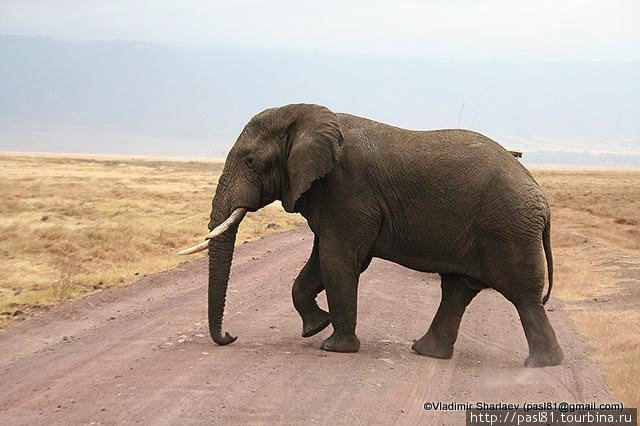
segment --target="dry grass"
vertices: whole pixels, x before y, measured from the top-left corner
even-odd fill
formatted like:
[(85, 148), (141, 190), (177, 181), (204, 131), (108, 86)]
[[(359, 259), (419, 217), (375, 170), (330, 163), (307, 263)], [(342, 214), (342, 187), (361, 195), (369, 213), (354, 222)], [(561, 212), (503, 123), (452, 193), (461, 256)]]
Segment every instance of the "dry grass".
[[(543, 188), (555, 214), (558, 209), (568, 209), (574, 212), (585, 213), (580, 219), (581, 223), (576, 224), (583, 228), (588, 228), (600, 238), (604, 239), (618, 246), (636, 250), (640, 250), (640, 183), (640, 171), (568, 170), (555, 171), (545, 170), (540, 170), (533, 173)], [(573, 219), (564, 223), (565, 217), (560, 216), (564, 226), (575, 226)], [(554, 225), (559, 221), (554, 220)]]
[(555, 276), (554, 295), (565, 301), (565, 307), (595, 350), (595, 356), (605, 367), (609, 386), (627, 406), (636, 407), (640, 405), (640, 394), (636, 381), (640, 374), (640, 267), (640, 171), (553, 171), (545, 170), (532, 173), (543, 188), (552, 207), (552, 242), (554, 250)]
[[(82, 159), (1, 156), (0, 161), (0, 255), (0, 328), (63, 301), (76, 299), (103, 288), (127, 285), (149, 273), (172, 268), (187, 258), (175, 255), (176, 250), (200, 242), (206, 230), (211, 199), (223, 163), (150, 161), (138, 160), (99, 161)], [(295, 226), (302, 218), (297, 215), (287, 215), (280, 206), (274, 204), (246, 217), (239, 230), (238, 244)], [(278, 226), (267, 227), (272, 222)]]

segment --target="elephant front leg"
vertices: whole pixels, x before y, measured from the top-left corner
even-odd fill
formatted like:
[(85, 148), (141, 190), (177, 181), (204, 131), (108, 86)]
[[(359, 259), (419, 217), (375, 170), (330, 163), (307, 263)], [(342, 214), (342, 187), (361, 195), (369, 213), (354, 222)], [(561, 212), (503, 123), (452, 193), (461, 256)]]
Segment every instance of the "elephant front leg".
[(311, 256), (296, 279), (293, 286), (292, 295), (294, 305), (301, 317), (303, 322), (302, 337), (310, 337), (320, 332), (330, 324), (329, 314), (318, 306), (316, 299), (317, 295), (324, 290), (323, 282), (320, 270), (318, 250), (318, 242), (316, 237)]
[(357, 352), (360, 347), (360, 342), (355, 333), (357, 314), (357, 294), (360, 268), (361, 264), (354, 259), (357, 255), (350, 253), (345, 253), (330, 244), (322, 244), (320, 259), (323, 280), (325, 287), (331, 322), (335, 332), (323, 342), (321, 349), (334, 352)]

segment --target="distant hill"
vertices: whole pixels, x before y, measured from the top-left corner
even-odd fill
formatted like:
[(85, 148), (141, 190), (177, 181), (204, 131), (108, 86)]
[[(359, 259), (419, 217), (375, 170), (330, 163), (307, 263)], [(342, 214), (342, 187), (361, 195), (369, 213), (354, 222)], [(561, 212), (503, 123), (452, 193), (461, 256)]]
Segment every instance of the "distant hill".
[(171, 155), (223, 156), (250, 117), (265, 108), (295, 102), (311, 102), (404, 127), (426, 129), (459, 127), (477, 129), (507, 146), (527, 151), (546, 151), (552, 154), (537, 154), (542, 161), (558, 160), (558, 151), (581, 152), (615, 162), (629, 154), (640, 154), (640, 62), (605, 62), (543, 63), (436, 59), (413, 57), (355, 56), (271, 51), (168, 47), (136, 42), (67, 43), (39, 37), (0, 36), (0, 150), (60, 151)]
[(601, 167), (610, 168), (623, 167), (640, 168), (640, 154), (626, 154), (600, 153), (568, 151), (532, 151), (524, 154), (524, 156), (521, 160), (524, 164), (529, 166), (546, 165), (558, 165), (574, 167)]

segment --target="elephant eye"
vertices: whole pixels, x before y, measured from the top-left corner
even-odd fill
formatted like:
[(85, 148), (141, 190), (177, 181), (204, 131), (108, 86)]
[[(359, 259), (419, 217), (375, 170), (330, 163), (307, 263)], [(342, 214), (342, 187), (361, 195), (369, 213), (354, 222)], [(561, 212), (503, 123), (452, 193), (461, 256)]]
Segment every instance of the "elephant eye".
[(250, 169), (254, 168), (257, 162), (256, 158), (252, 155), (248, 155), (245, 159), (245, 163)]

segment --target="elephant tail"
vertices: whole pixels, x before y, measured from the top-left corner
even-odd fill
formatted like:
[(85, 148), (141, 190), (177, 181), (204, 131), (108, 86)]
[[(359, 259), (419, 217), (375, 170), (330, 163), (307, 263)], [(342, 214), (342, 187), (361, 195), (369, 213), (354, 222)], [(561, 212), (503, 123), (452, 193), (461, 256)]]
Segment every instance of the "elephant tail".
[(550, 238), (550, 218), (547, 222), (543, 231), (543, 246), (545, 254), (547, 266), (549, 284), (548, 289), (546, 294), (542, 300), (542, 305), (546, 304), (550, 297), (551, 292), (553, 284), (553, 258), (551, 249)]

